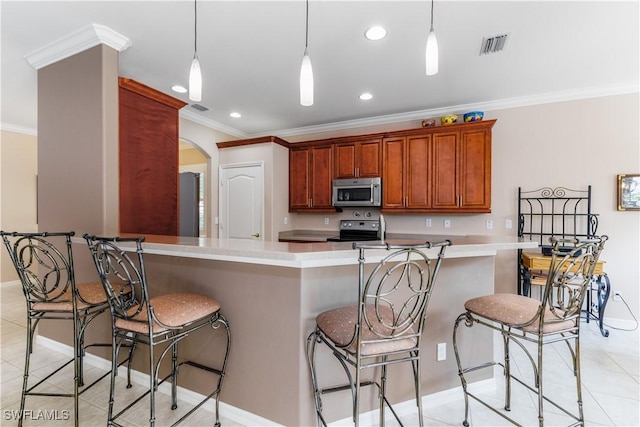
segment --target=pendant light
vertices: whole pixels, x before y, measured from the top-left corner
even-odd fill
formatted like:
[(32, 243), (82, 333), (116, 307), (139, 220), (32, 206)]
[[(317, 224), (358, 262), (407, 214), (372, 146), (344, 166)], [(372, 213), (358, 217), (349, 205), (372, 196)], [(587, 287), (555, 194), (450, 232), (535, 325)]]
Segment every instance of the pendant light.
[(425, 60), (426, 58), (426, 75), (430, 76), (434, 75), (438, 73), (438, 46), (436, 37), (433, 25), (433, 12), (434, 0), (431, 0), (431, 22), (430, 31), (427, 39)]
[(306, 0), (306, 20), (305, 47), (300, 74), (300, 104), (303, 106), (309, 106), (313, 105), (314, 87), (312, 67), (309, 55), (308, 54), (308, 9), (309, 1)]
[(197, 53), (197, 0), (194, 0), (194, 55), (189, 74), (189, 100), (196, 102), (201, 102), (202, 84), (202, 77), (200, 65)]

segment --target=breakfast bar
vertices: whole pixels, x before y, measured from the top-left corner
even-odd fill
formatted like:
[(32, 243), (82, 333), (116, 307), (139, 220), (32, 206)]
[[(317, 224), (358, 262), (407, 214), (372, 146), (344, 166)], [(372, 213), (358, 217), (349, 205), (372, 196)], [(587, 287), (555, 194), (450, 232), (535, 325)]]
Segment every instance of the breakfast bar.
[[(229, 366), (221, 397), (223, 416), (231, 418), (244, 414), (246, 421), (253, 424), (314, 425), (315, 417), (305, 347), (306, 337), (313, 328), (316, 315), (324, 310), (355, 301), (357, 293), (357, 253), (349, 243), (293, 243), (166, 236), (147, 236), (144, 247), (149, 286), (153, 293), (185, 291), (210, 295), (220, 301), (224, 315), (229, 319), (232, 335)], [(450, 350), (453, 324), (465, 301), (471, 297), (494, 292), (495, 255), (499, 251), (535, 248), (536, 243), (509, 237), (423, 235), (389, 242), (406, 244), (450, 239), (453, 243), (446, 253), (428, 311), (423, 369), (423, 393), (427, 395), (459, 387), (454, 358), (450, 356), (443, 361), (436, 362), (436, 343), (447, 343)], [(400, 366), (390, 377), (388, 394), (395, 403), (411, 400), (413, 387), (410, 374)], [(77, 256), (76, 273), (78, 280), (95, 279), (95, 268), (91, 264), (85, 242), (76, 238), (74, 252)], [(473, 348), (473, 358), (488, 358), (493, 352), (492, 335), (488, 333), (469, 336), (459, 345)], [(326, 415), (330, 422), (350, 417), (350, 398), (339, 394), (326, 399)], [(193, 340), (181, 349), (182, 353), (215, 354), (216, 339), (208, 336), (200, 340)], [(202, 394), (207, 388), (200, 378), (185, 376), (180, 386)], [(55, 341), (62, 341), (62, 335), (43, 324), (40, 334)], [(330, 354), (318, 354), (318, 365), (332, 363)], [(363, 410), (374, 409), (376, 398), (363, 399)], [(109, 336), (106, 321), (103, 327), (95, 328), (89, 333)], [(144, 372), (143, 356), (139, 356), (133, 368)], [(385, 252), (381, 250), (366, 262), (371, 264), (381, 259)], [(488, 379), (486, 375), (470, 379), (474, 381)], [(334, 381), (330, 376), (325, 376), (324, 381)]]

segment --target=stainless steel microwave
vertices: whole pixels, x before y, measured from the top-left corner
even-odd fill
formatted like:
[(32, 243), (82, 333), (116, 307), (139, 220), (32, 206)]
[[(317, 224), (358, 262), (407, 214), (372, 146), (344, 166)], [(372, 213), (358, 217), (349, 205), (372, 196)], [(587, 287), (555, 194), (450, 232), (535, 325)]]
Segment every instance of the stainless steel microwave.
[(381, 206), (381, 177), (374, 178), (348, 179), (338, 179), (333, 181), (333, 187), (332, 202), (334, 207), (374, 207)]

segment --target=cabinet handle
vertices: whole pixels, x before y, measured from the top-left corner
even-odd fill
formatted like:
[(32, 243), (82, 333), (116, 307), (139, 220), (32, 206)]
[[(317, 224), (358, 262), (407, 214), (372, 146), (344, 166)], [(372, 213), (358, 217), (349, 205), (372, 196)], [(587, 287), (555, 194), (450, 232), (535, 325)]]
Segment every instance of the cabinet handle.
[(461, 207), (462, 205), (462, 196), (458, 196), (458, 204), (457, 202), (458, 207)]
[(312, 207), (312, 198), (309, 198), (308, 201), (308, 207)]
[(355, 176), (358, 177), (359, 177), (359, 168), (355, 168)]

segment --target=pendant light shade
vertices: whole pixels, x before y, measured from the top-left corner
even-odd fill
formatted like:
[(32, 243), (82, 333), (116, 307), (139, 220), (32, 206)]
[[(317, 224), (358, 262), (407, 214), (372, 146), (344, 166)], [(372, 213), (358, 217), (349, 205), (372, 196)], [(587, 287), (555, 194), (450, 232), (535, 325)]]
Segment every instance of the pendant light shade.
[(306, 12), (305, 35), (305, 49), (300, 72), (300, 104), (303, 106), (309, 106), (313, 105), (314, 99), (314, 84), (312, 67), (310, 58), (308, 52), (308, 0), (306, 2)]
[(427, 39), (425, 56), (426, 64), (426, 75), (430, 76), (434, 75), (438, 73), (438, 58), (439, 54), (438, 49), (438, 45), (433, 25), (433, 10), (434, 0), (432, 0), (431, 5), (431, 22), (430, 31)]
[(428, 36), (427, 40), (426, 49), (426, 75), (430, 76), (434, 75), (438, 73), (438, 45), (435, 33), (432, 28)]
[(311, 62), (306, 48), (305, 51), (302, 62), (300, 74), (300, 104), (303, 106), (309, 106), (313, 105), (314, 99), (314, 87), (313, 74)]
[(189, 76), (189, 100), (196, 102), (200, 102), (202, 97), (202, 75), (200, 65), (197, 55), (195, 53), (191, 66)]
[(202, 97), (202, 75), (199, 61), (197, 53), (197, 1), (194, 0), (194, 55), (189, 74), (189, 100), (196, 102), (200, 102)]

